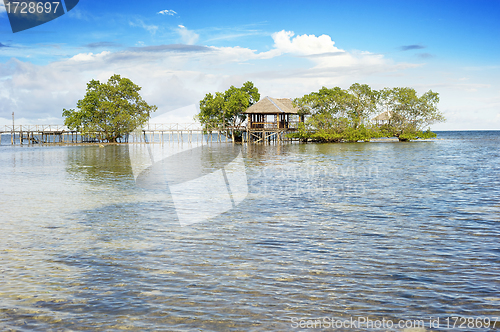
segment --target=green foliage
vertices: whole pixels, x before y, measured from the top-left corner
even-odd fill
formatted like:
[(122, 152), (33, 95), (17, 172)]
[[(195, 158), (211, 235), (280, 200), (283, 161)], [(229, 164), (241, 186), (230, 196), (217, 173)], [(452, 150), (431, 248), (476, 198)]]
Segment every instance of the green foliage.
[(300, 98), (294, 99), (294, 104), (299, 110), (299, 115), (311, 115), (328, 113), (334, 115), (345, 116), (346, 101), (347, 91), (337, 87), (330, 89), (323, 87), (317, 92), (313, 92)]
[(400, 135), (396, 137), (398, 137), (400, 141), (407, 141), (419, 139), (424, 139), (435, 138), (436, 134), (430, 131), (430, 129), (425, 130), (427, 131), (408, 131), (404, 133), (398, 134)]
[(356, 127), (367, 121), (372, 114), (376, 111), (378, 97), (378, 93), (365, 84), (354, 83), (347, 91), (338, 87), (330, 89), (323, 87), (317, 92), (313, 92), (300, 98), (296, 98), (294, 101), (295, 106), (299, 108), (299, 114), (316, 116), (322, 114), (328, 114), (334, 117), (349, 119), (352, 126)]
[(205, 129), (214, 128), (219, 128), (221, 125), (226, 123), (224, 111), (224, 95), (218, 91), (215, 95), (208, 93), (203, 100), (200, 101), (200, 113), (196, 117), (205, 127)]
[(385, 89), (380, 99), (380, 104), (383, 105), (384, 109), (390, 112), (390, 118), (387, 124), (384, 125), (384, 130), (391, 136), (398, 137), (400, 141), (404, 141), (413, 140), (419, 138), (429, 138), (431, 134), (434, 135), (429, 129), (423, 133), (424, 128), (429, 126), (434, 123), (446, 121), (443, 115), (438, 109), (437, 105), (439, 101), (438, 93), (433, 92), (430, 90), (419, 97), (413, 88), (394, 88), (392, 89)]
[(305, 141), (306, 140), (310, 137), (310, 132), (307, 130), (304, 122), (300, 122), (298, 125), (297, 131), (289, 133), (286, 136), (290, 138), (295, 138), (300, 139)]
[(378, 93), (377, 91), (371, 89), (368, 85), (364, 84), (355, 83), (349, 88), (346, 100), (347, 108), (347, 112), (353, 123), (354, 128), (356, 128), (366, 121), (368, 121), (370, 116), (376, 112)]
[(65, 125), (72, 130), (76, 130), (87, 136), (96, 137), (111, 142), (116, 142), (116, 140), (131, 132), (138, 127), (142, 126), (149, 118), (151, 113), (156, 111), (157, 107), (148, 105), (138, 93), (142, 89), (127, 78), (123, 78), (115, 74), (109, 79), (107, 83), (101, 83), (96, 80), (91, 80), (87, 85), (87, 91), (85, 97), (77, 102), (77, 110), (73, 109), (64, 109), (62, 114), (65, 119)]
[(343, 139), (344, 133), (349, 124), (347, 118), (340, 118), (332, 116), (330, 113), (320, 113), (316, 115), (309, 118), (306, 123), (309, 128), (311, 138), (316, 141), (327, 142), (338, 142)]
[(232, 86), (223, 93), (217, 91), (214, 96), (209, 92), (200, 102), (200, 112), (195, 117), (204, 127), (206, 132), (217, 129), (221, 130), (225, 129), (232, 134), (234, 140), (236, 136), (234, 130), (228, 129), (231, 127), (238, 127), (245, 121), (246, 117), (243, 113), (246, 109), (261, 99), (257, 88), (249, 81), (239, 88)]
[[(314, 141), (329, 142), (338, 142), (343, 141), (347, 142), (368, 141), (372, 138), (381, 137), (398, 137), (401, 141), (435, 137), (435, 134), (428, 129), (425, 133), (422, 129), (434, 123), (444, 121), (444, 116), (438, 111), (437, 106), (439, 99), (438, 94), (430, 91), (419, 97), (413, 88), (386, 88), (380, 91), (372, 90), (368, 85), (355, 83), (346, 90), (337, 87), (330, 89), (323, 87), (317, 92), (310, 93), (294, 100), (294, 105), (299, 108), (299, 114), (309, 117), (304, 124), (300, 126), (297, 132), (289, 135), (291, 137), (300, 138), (304, 140), (310, 139)], [(389, 111), (390, 117), (385, 125), (377, 126), (370, 122), (370, 118), (377, 112), (384, 112)]]
[(297, 132), (288, 135), (293, 138), (299, 138), (303, 140), (311, 139), (312, 141), (325, 142), (347, 142), (370, 141), (371, 138), (380, 136), (378, 128), (368, 125), (366, 126), (362, 124), (354, 127), (349, 119), (344, 117), (335, 117), (328, 113), (322, 113), (309, 117), (305, 123), (300, 123)]

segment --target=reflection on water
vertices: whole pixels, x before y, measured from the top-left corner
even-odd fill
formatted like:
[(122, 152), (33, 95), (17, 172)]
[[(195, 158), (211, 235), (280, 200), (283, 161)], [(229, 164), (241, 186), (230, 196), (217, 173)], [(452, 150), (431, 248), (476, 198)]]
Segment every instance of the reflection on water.
[(95, 146), (85, 146), (68, 148), (66, 154), (66, 172), (71, 175), (96, 184), (100, 183), (105, 184), (111, 181), (118, 185), (123, 181), (130, 180), (131, 171), (129, 154), (127, 149), (122, 146), (116, 145), (109, 145), (102, 148)]
[(249, 331), (292, 330), (292, 319), (369, 317), (373, 319), (424, 319), (453, 316), (500, 317), (500, 170), (499, 133), (470, 133), (440, 133), (437, 141), (410, 143), (312, 144), (273, 146), (242, 146), (242, 152), (249, 188), (248, 196), (236, 207), (207, 221), (184, 227), (179, 226), (171, 193), (167, 190), (137, 187), (131, 165), (128, 146), (0, 147), (1, 202), (0, 207), (0, 328), (26, 331), (66, 330), (179, 330)]

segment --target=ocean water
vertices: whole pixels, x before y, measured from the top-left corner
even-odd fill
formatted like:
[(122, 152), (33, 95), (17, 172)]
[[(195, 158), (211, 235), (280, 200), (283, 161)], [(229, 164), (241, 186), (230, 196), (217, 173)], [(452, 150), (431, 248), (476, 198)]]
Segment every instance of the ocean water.
[[(0, 330), (27, 331), (292, 331), (297, 330), (384, 331), (410, 330), (422, 322), (424, 330), (481, 331), (500, 329), (500, 131), (483, 132), (439, 132), (436, 140), (406, 143), (384, 142), (341, 144), (241, 145), (241, 157), (248, 188), (246, 197), (205, 220), (182, 227), (174, 192), (166, 186), (141, 186), (136, 183), (129, 145), (89, 146), (12, 146), (0, 145)], [(213, 191), (199, 197), (200, 205), (192, 205), (193, 210), (212, 202), (222, 182), (213, 181)], [(162, 149), (175, 153), (195, 146), (167, 143)], [(183, 174), (190, 165), (170, 163), (170, 172)], [(205, 167), (221, 168), (213, 155), (202, 162)], [(225, 184), (232, 182), (230, 174), (224, 174)]]

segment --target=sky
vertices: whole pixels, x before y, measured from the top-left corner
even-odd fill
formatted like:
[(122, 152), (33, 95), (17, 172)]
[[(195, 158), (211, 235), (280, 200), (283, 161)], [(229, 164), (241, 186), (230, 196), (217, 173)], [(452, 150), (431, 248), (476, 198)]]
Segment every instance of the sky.
[(354, 83), (368, 84), (373, 88), (414, 87), (420, 95), (429, 90), (439, 93), (440, 101), (438, 107), (447, 118), (447, 122), (433, 125), (432, 130), (500, 130), (500, 0), (450, 1), (446, 0), (306, 1), (172, 1), (80, 0), (75, 8), (55, 20), (13, 34), (4, 4), (0, 4), (0, 125), (12, 124), (12, 111), (18, 124), (63, 124), (62, 110), (76, 107), (77, 101), (85, 95), (86, 85), (92, 78), (104, 82), (115, 73), (128, 78), (141, 87), (141, 94), (148, 103), (158, 106), (158, 114), (173, 122), (192, 122), (196, 107), (205, 94), (226, 90), (232, 85), (239, 87), (246, 81), (252, 81), (259, 90), (261, 97), (296, 98), (325, 87), (347, 88)]

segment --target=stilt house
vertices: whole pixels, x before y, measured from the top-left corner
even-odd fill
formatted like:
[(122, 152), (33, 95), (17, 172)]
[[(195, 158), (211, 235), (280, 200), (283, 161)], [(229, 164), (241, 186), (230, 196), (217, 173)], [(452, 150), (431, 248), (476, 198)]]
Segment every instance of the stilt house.
[(243, 113), (247, 115), (247, 136), (250, 140), (255, 142), (267, 140), (275, 140), (279, 141), (285, 139), (284, 134), (288, 131), (295, 131), (301, 119), (298, 114), (298, 109), (293, 106), (291, 99), (281, 99), (266, 97), (250, 107)]

